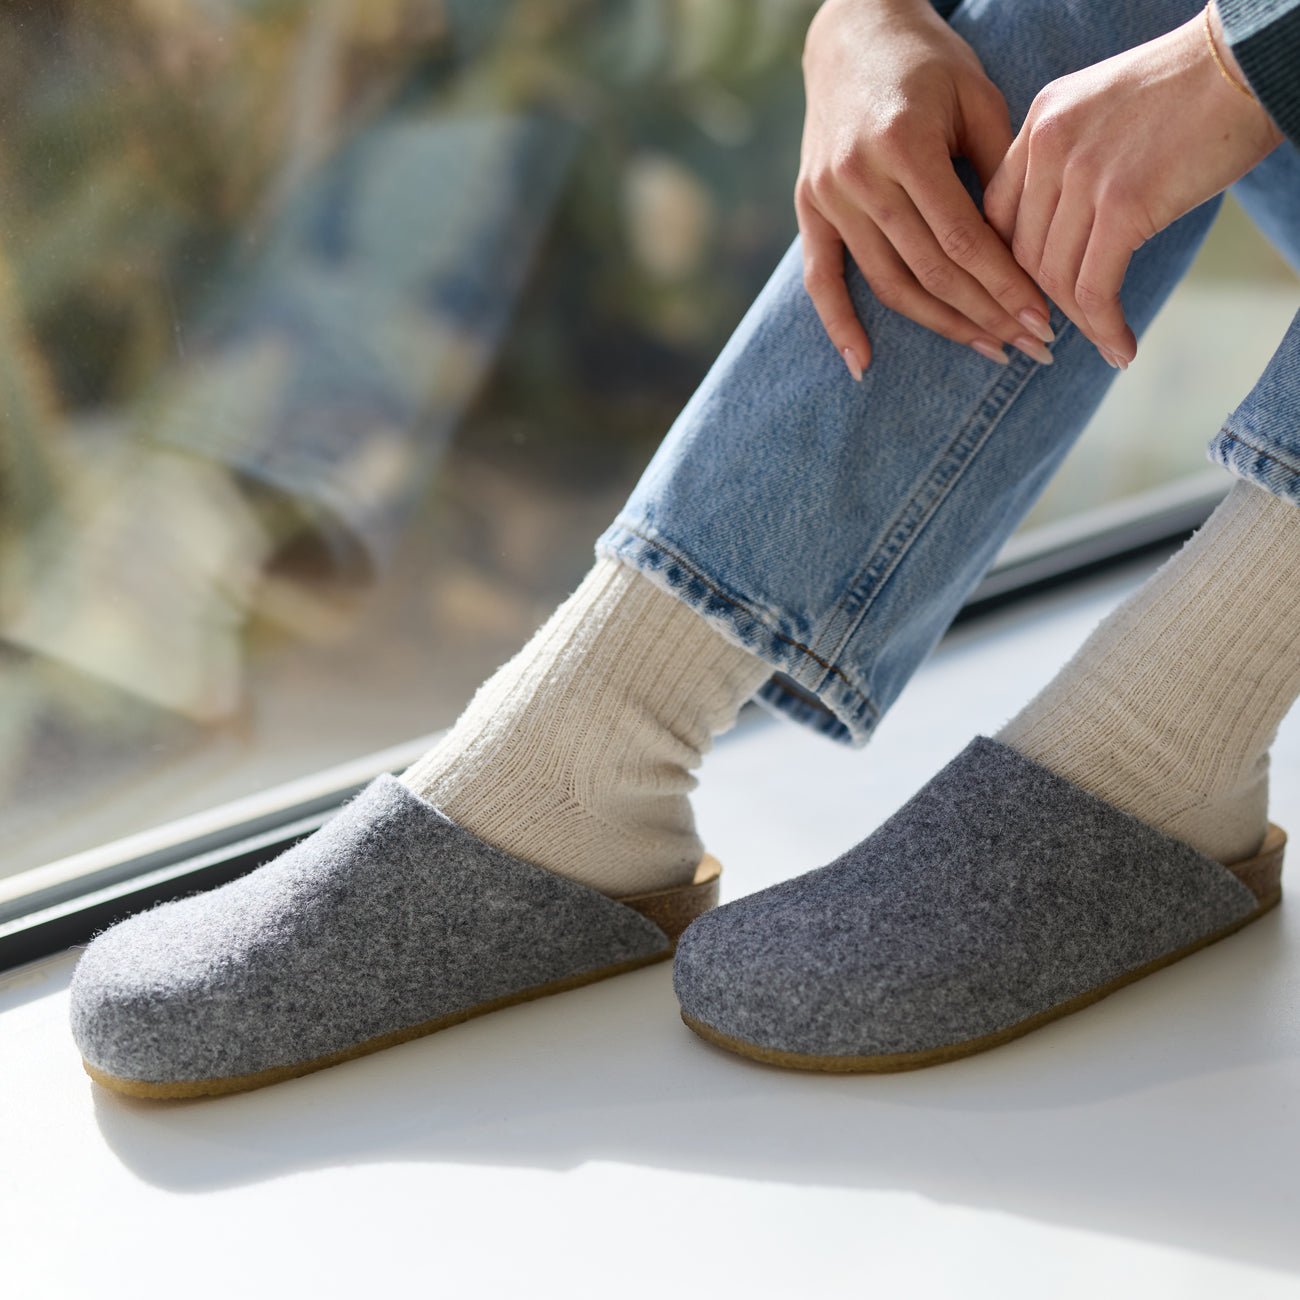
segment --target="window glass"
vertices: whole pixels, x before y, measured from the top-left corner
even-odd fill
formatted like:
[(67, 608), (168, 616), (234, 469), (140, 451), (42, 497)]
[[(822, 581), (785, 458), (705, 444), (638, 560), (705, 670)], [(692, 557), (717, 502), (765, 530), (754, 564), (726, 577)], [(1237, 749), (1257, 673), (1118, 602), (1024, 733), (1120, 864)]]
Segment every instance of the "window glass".
[(1022, 525), (1023, 530), (1047, 525), (1182, 481), (1190, 491), (1199, 486), (1227, 488), (1231, 476), (1206, 460), (1205, 447), (1226, 416), (1249, 391), (1283, 336), (1297, 307), (1297, 275), (1260, 234), (1230, 195), (1191, 267), (1140, 342), (1140, 359), (1115, 383), (1083, 435)]
[[(526, 0), (13, 0), (0, 9), (0, 815), (6, 849), (0, 903), (25, 892), (24, 872), (414, 739), (449, 723), (480, 679), (517, 648), (588, 566), (591, 546), (794, 233), (790, 197), (802, 122), (799, 50), (813, 0)], [(1279, 337), (1295, 282), (1235, 213), (1037, 510), (1040, 523), (1202, 468), (1208, 411), (1226, 411), (1245, 390)]]

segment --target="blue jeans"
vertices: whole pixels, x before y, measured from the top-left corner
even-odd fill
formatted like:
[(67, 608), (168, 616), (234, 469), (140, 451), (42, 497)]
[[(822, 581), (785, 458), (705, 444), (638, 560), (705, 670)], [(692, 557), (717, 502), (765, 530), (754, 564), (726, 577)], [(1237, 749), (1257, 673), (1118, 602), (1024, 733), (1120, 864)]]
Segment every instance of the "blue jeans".
[[(798, 243), (788, 252), (668, 435), (622, 512), (597, 542), (597, 552), (618, 556), (691, 605), (723, 634), (759, 655), (776, 670), (759, 694), (766, 703), (835, 739), (863, 744), (1075, 442), (1115, 375), (1088, 340), (1054, 309), (1054, 365), (1045, 368), (1016, 351), (1002, 368), (882, 307), (851, 265), (848, 284), (876, 354), (861, 384), (854, 383), (826, 338), (803, 287)], [(1196, 14), (1201, 0), (1152, 0), (1104, 5), (1088, 0), (966, 0), (950, 18), (1002, 90), (1016, 125), (1046, 82), (1164, 33)], [(1210, 444), (1210, 458), (1300, 505), (1300, 314), (1258, 384)], [(1217, 198), (1186, 215), (1136, 253), (1122, 293), (1126, 314), (1139, 336), (1184, 274), (1218, 210)], [(1287, 142), (1238, 183), (1240, 198), (1265, 233), (1300, 267), (1300, 151)], [(978, 199), (978, 185), (967, 167), (962, 178)]]

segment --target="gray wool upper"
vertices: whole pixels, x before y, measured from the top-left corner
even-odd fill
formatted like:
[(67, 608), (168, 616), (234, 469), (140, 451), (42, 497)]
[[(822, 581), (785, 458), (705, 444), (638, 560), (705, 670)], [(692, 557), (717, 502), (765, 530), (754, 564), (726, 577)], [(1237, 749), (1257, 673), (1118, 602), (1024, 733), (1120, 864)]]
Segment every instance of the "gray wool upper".
[(872, 835), (825, 867), (730, 903), (696, 920), (679, 941), (673, 979), (683, 1011), (719, 1031), (761, 1047), (811, 1055), (865, 1056), (924, 1051), (959, 1044), (1005, 1029), (1217, 931), (1255, 911), (1258, 900), (1225, 867), (992, 739), (978, 736)]
[(392, 776), (379, 776), (328, 823), (272, 862), (220, 889), (156, 907), (114, 926), (91, 942), (74, 972), (71, 993), (72, 1028), (86, 1061), (117, 1077), (154, 1082), (226, 1078), (316, 1059), (373, 1038), (553, 981), (640, 958), (668, 954), (670, 941), (653, 922), (605, 895), (495, 849), (450, 821)]

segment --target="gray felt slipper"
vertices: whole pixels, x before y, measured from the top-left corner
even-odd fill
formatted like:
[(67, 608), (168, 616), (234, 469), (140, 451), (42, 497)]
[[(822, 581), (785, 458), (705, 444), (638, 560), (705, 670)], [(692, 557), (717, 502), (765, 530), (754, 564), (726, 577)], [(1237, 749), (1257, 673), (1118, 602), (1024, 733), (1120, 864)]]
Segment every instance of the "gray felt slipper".
[(497, 850), (450, 821), (392, 776), (381, 776), (324, 826), (272, 862), (226, 886), (137, 914), (92, 941), (74, 972), (71, 993), (72, 1028), (89, 1075), (108, 1088), (139, 1097), (176, 1098), (240, 1091), (291, 1078), (408, 1040), (508, 1005), (581, 985), (667, 958), (687, 924), (716, 902), (720, 867), (706, 856), (691, 886), (617, 900)]
[(1225, 867), (994, 740), (979, 736), (873, 834), (828, 866), (728, 904), (693, 923), (679, 943), (673, 975), (685, 1022), (707, 1040), (754, 1059), (794, 1068), (854, 1072), (903, 1070), (948, 1061), (999, 1045), (1081, 1007), (1242, 927), (1278, 903), (1285, 833), (1273, 825), (1255, 857)]

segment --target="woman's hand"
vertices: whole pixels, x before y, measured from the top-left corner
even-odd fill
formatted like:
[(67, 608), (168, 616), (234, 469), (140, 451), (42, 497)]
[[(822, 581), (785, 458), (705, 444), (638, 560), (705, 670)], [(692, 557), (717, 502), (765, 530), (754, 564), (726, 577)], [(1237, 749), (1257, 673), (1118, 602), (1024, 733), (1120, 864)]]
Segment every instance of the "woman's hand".
[[(1260, 105), (1229, 83), (1217, 66), (1206, 39), (1204, 13), (1160, 38), (1048, 84), (1035, 98), (1026, 120), (985, 193), (985, 212), (1023, 267), (1112, 364), (1125, 369), (1136, 353), (1136, 339), (1124, 316), (1119, 293), (1132, 253), (1161, 230), (1244, 175), (1284, 137)], [(1232, 58), (1212, 9), (1213, 35), (1222, 58)]]
[(844, 255), (846, 247), (879, 301), (933, 330), (1005, 364), (1004, 343), (1010, 343), (1046, 363), (1052, 358), (1042, 343), (1052, 341), (1045, 300), (965, 191), (952, 166), (953, 155), (969, 158), (983, 183), (990, 181), (1012, 138), (1006, 103), (973, 51), (924, 0), (827, 0), (812, 21), (804, 56), (807, 108), (795, 207), (802, 239), (806, 287), (830, 338), (856, 379), (871, 357), (870, 345), (844, 282)]

